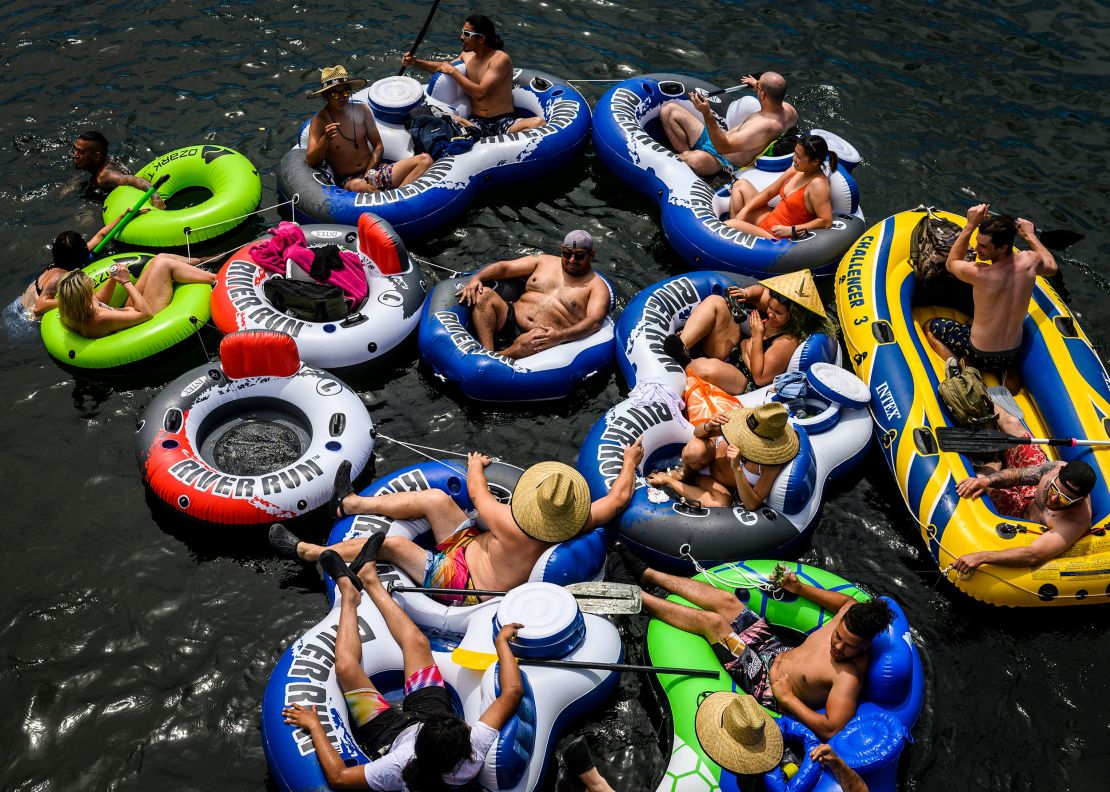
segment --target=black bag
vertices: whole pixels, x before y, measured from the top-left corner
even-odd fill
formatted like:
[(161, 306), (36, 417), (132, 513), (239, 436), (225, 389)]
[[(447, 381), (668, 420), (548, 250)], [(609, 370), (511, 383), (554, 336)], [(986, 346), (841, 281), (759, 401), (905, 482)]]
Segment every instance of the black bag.
[(266, 297), (276, 309), (299, 319), (318, 322), (344, 320), (348, 314), (347, 300), (342, 290), (332, 285), (299, 281), (278, 277), (267, 279), (263, 285), (263, 290)]
[[(934, 215), (930, 207), (918, 207), (927, 213), (910, 234), (910, 261), (915, 273), (916, 284), (913, 305), (938, 305), (954, 308), (969, 316), (973, 314), (972, 286), (957, 279), (947, 270), (946, 263), (954, 243), (962, 228), (951, 220)], [(969, 250), (968, 260), (974, 260), (974, 253)]]

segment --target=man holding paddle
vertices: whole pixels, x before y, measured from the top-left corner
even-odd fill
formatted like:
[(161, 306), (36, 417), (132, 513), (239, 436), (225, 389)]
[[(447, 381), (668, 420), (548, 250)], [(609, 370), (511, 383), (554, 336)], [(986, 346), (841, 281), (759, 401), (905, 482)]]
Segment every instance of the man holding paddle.
[[(430, 551), (403, 537), (391, 536), (384, 541), (379, 558), (398, 567), (410, 578), (432, 588), (505, 591), (526, 582), (536, 562), (547, 548), (611, 521), (628, 503), (634, 490), (636, 471), (645, 454), (639, 440), (626, 448), (621, 469), (609, 493), (592, 503), (586, 480), (574, 468), (559, 462), (542, 462), (528, 468), (519, 478), (510, 505), (499, 502), (490, 492), (484, 471), (492, 459), (480, 453), (468, 454), (467, 488), (477, 514), (467, 514), (443, 490), (431, 489), (363, 497), (354, 493), (350, 481), (350, 463), (344, 462), (337, 471), (331, 507), (336, 518), (357, 514), (374, 514), (400, 520), (428, 519), (437, 546)], [(345, 560), (354, 559), (365, 539), (351, 538), (328, 548), (300, 540), (278, 523), (270, 529), (270, 543), (280, 555), (310, 563), (318, 561), (325, 550), (333, 550)], [(475, 605), (483, 594), (430, 594), (445, 604)]]
[(689, 99), (702, 118), (700, 119), (677, 102), (668, 102), (661, 107), (660, 118), (666, 136), (680, 158), (699, 176), (709, 177), (723, 170), (731, 176), (737, 169), (750, 165), (777, 138), (797, 123), (798, 115), (794, 107), (785, 101), (786, 80), (777, 72), (763, 72), (758, 79), (750, 75), (744, 77), (742, 83), (752, 88), (759, 100), (760, 109), (748, 116), (739, 124), (726, 131), (720, 128), (706, 97), (696, 91), (690, 92)]

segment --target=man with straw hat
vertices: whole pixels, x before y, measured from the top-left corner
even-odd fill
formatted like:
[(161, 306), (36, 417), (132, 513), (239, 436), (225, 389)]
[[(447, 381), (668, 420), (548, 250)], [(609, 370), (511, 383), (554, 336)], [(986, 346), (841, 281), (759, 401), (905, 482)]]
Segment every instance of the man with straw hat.
[(699, 704), (695, 719), (695, 729), (699, 743), (707, 756), (724, 768), (738, 774), (753, 775), (765, 773), (778, 765), (783, 756), (784, 746), (782, 733), (770, 714), (751, 696), (719, 691), (708, 696)]
[[(711, 295), (695, 308), (680, 333), (667, 336), (663, 342), (663, 350), (691, 373), (735, 395), (769, 384), (777, 374), (784, 373), (795, 350), (811, 334), (820, 332), (835, 338), (836, 329), (829, 321), (809, 269), (769, 278), (745, 287), (728, 287), (725, 296)], [(704, 356), (692, 360), (689, 350), (700, 343)]]
[[(505, 591), (526, 582), (538, 558), (550, 547), (609, 522), (628, 504), (634, 490), (637, 467), (645, 454), (639, 440), (625, 450), (622, 467), (608, 494), (592, 502), (585, 478), (570, 466), (557, 462), (540, 462), (523, 471), (509, 504), (500, 503), (490, 492), (484, 470), (492, 460), (479, 452), (468, 454), (467, 489), (476, 512), (468, 514), (443, 490), (431, 489), (363, 497), (355, 494), (350, 484), (350, 464), (344, 461), (337, 472), (332, 499), (332, 513), (339, 517), (358, 514), (373, 514), (403, 520), (428, 519), (437, 546), (432, 552), (403, 537), (386, 537), (379, 558), (400, 568), (409, 577), (427, 587)], [(367, 539), (350, 538), (328, 548), (300, 540), (278, 523), (270, 529), (270, 543), (280, 555), (314, 564), (325, 549), (335, 550), (346, 562), (355, 559)], [(434, 597), (445, 604), (477, 604), (477, 596), (442, 595)]]
[(321, 87), (309, 96), (324, 96), (325, 106), (313, 118), (310, 124), (308, 145), (305, 156), (306, 163), (315, 169), (326, 161), (331, 168), (336, 186), (352, 192), (377, 192), (402, 187), (419, 178), (434, 162), (429, 154), (421, 154), (390, 163), (383, 160), (384, 146), (369, 109), (365, 104), (350, 104), (352, 93), (366, 86), (366, 80), (350, 77), (343, 65), (321, 69)]
[(894, 614), (881, 598), (860, 602), (844, 594), (803, 584), (792, 571), (784, 574), (778, 584), (783, 590), (813, 602), (834, 616), (796, 647), (790, 647), (774, 635), (768, 622), (747, 608), (732, 589), (720, 589), (710, 584), (653, 570), (619, 541), (614, 547), (631, 574), (645, 585), (656, 585), (695, 604), (691, 607), (643, 593), (643, 606), (654, 617), (674, 627), (704, 637), (737, 685), (763, 706), (790, 715), (807, 726), (824, 741), (841, 730), (856, 711), (868, 667), (868, 655), (873, 637), (890, 626)]
[[(730, 507), (737, 496), (746, 509), (753, 511), (763, 504), (778, 476), (788, 462), (797, 455), (800, 443), (797, 433), (788, 422), (788, 414), (784, 404), (771, 402), (754, 408), (738, 408), (730, 412), (722, 425), (716, 417), (695, 428), (695, 435), (682, 450), (682, 466), (671, 471), (653, 472), (647, 479), (649, 486), (668, 487), (678, 495), (689, 500), (696, 500), (706, 507)], [(709, 475), (694, 472), (709, 467)]]

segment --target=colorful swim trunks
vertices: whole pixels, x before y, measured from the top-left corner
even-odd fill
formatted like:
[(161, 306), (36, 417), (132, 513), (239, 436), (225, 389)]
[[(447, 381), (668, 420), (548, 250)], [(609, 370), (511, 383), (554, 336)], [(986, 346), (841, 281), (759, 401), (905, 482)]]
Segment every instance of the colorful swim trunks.
[(347, 184), (353, 179), (360, 178), (365, 180), (376, 189), (383, 191), (393, 189), (393, 182), (392, 178), (394, 163), (381, 162), (376, 166), (371, 168), (364, 174), (355, 174), (343, 177), (336, 177), (335, 182), (338, 187), (345, 189)]
[[(1035, 497), (1039, 485), (1022, 485), (1013, 487), (990, 489), (989, 496), (999, 514), (1016, 518), (1024, 517), (1025, 510)], [(1048, 462), (1048, 458), (1038, 445), (1013, 445), (1003, 452), (1004, 469), (1037, 467)], [(1023, 432), (1021, 436), (1026, 437), (1033, 436), (1028, 432)]]
[(376, 757), (386, 752), (398, 734), (412, 724), (455, 713), (440, 671), (434, 664), (414, 672), (405, 680), (404, 697), (400, 711), (392, 706), (376, 688), (363, 688), (344, 692), (344, 698), (351, 717), (351, 721), (357, 741), (367, 754)]
[[(739, 647), (718, 643), (713, 645), (713, 650), (724, 667), (740, 688), (754, 697), (764, 707), (779, 713), (778, 703), (771, 689), (770, 670), (776, 657), (792, 648), (774, 636), (767, 621), (746, 607), (732, 623), (732, 632), (744, 647), (739, 656), (734, 653)], [(733, 643), (731, 635), (725, 639)]]
[[(465, 547), (483, 532), (471, 520), (466, 520), (453, 534), (427, 553), (423, 586), (438, 588), (474, 589), (465, 556)], [(447, 605), (473, 605), (479, 602), (478, 596), (466, 595), (443, 594), (431, 596), (437, 600)]]

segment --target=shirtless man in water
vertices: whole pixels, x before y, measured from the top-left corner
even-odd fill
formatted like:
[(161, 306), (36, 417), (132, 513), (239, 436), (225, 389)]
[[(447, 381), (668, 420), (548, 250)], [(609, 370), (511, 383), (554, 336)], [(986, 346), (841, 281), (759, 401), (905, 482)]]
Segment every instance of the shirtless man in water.
[(870, 646), (874, 636), (888, 627), (894, 616), (885, 602), (876, 598), (863, 604), (844, 594), (802, 584), (794, 573), (787, 572), (779, 583), (781, 589), (811, 601), (836, 615), (805, 639), (799, 647), (789, 647), (772, 634), (766, 621), (747, 608), (733, 593), (702, 582), (667, 574), (650, 568), (619, 542), (615, 548), (631, 574), (646, 584), (655, 584), (696, 604), (697, 609), (643, 593), (643, 606), (655, 617), (675, 627), (704, 637), (738, 685), (769, 709), (795, 717), (825, 742), (842, 729), (855, 713), (866, 676)]
[(315, 169), (326, 159), (332, 170), (336, 186), (352, 192), (378, 192), (402, 187), (416, 180), (432, 166), (433, 160), (429, 154), (420, 154), (392, 163), (382, 161), (384, 149), (380, 135), (368, 107), (362, 104), (350, 104), (351, 92), (367, 85), (365, 80), (349, 78), (345, 67), (339, 65), (321, 69), (321, 88), (311, 94), (324, 96), (326, 104), (311, 121), (305, 162)]
[(404, 67), (415, 66), (427, 72), (439, 72), (453, 78), (471, 101), (471, 113), (469, 119), (458, 119), (465, 125), (476, 127), (484, 137), (513, 133), (541, 126), (545, 123), (544, 117), (516, 118), (513, 100), (513, 67), (511, 58), (503, 49), (503, 41), (496, 32), (494, 24), (487, 16), (474, 14), (466, 18), (460, 36), (462, 51), (458, 59), (464, 60), (465, 74), (448, 61), (436, 61), (417, 59), (409, 52), (401, 59)]
[[(477, 515), (468, 515), (443, 490), (431, 489), (363, 497), (353, 493), (349, 477), (351, 464), (344, 462), (337, 473), (332, 501), (337, 505), (336, 516), (371, 514), (410, 520), (427, 518), (437, 546), (430, 552), (405, 537), (386, 537), (378, 557), (399, 567), (409, 578), (429, 587), (504, 591), (525, 583), (539, 557), (553, 544), (565, 541), (611, 521), (628, 504), (635, 487), (636, 470), (645, 453), (639, 440), (626, 449), (622, 466), (608, 494), (591, 503), (587, 481), (573, 467), (557, 462), (537, 463), (524, 472), (517, 483), (510, 505), (499, 502), (490, 492), (484, 470), (492, 460), (481, 453), (468, 454), (467, 488)], [(314, 564), (325, 550), (332, 549), (348, 562), (355, 558), (365, 542), (365, 537), (349, 539), (328, 548), (300, 540), (278, 523), (270, 529), (270, 543), (280, 555)], [(476, 595), (442, 595), (435, 598), (447, 604), (474, 604), (480, 600)]]
[[(1051, 277), (1058, 269), (1055, 258), (1036, 237), (1033, 223), (1028, 220), (1001, 215), (988, 216), (989, 204), (970, 207), (967, 213), (967, 223), (953, 245), (946, 263), (947, 269), (958, 279), (971, 285), (973, 290), (974, 318), (970, 324), (963, 324), (947, 318), (934, 318), (924, 327), (929, 345), (943, 358), (959, 357), (980, 370), (997, 372), (1007, 380), (1005, 384), (1014, 393), (1021, 387), (1017, 374), (1022, 344), (1022, 327), (1037, 276)], [(977, 228), (978, 234), (975, 247), (976, 261), (966, 261), (970, 238)], [(1029, 245), (1030, 251), (1014, 251), (1012, 242), (1018, 234)]]
[[(108, 141), (100, 131), (90, 130), (81, 134), (74, 142), (71, 153), (74, 169), (89, 173), (97, 190), (106, 194), (119, 185), (131, 186), (145, 191), (150, 189), (152, 185), (149, 181), (127, 173), (123, 166), (108, 156)], [(151, 198), (151, 204), (157, 209), (166, 209), (165, 203), (156, 191)]]
[(797, 123), (798, 115), (794, 107), (785, 101), (786, 80), (777, 72), (765, 72), (757, 79), (749, 74), (741, 81), (755, 90), (761, 109), (747, 117), (738, 125), (726, 131), (719, 127), (706, 97), (696, 91), (689, 93), (690, 100), (701, 115), (700, 119), (677, 102), (668, 102), (661, 107), (660, 120), (667, 138), (681, 159), (700, 177), (712, 176), (723, 169), (729, 174), (752, 163), (769, 144)]
[[(574, 230), (565, 237), (561, 250), (561, 258), (547, 254), (538, 254), (513, 260), (495, 262), (476, 273), (459, 293), (459, 303), (471, 306), (474, 334), (484, 348), (511, 359), (523, 358), (560, 344), (580, 339), (597, 331), (604, 320), (609, 308), (609, 289), (591, 268), (594, 252), (592, 237), (585, 230)], [(524, 294), (513, 303), (506, 302), (492, 289), (486, 288), (484, 283), (517, 276), (527, 280)]]

